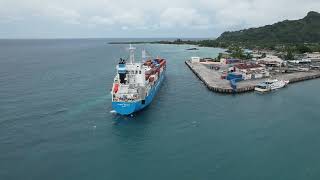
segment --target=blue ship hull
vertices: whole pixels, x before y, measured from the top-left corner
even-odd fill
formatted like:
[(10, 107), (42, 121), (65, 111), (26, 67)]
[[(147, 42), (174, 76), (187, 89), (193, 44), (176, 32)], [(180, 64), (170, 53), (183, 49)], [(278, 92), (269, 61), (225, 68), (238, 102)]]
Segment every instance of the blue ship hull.
[(143, 104), (141, 100), (140, 101), (126, 102), (112, 102), (112, 106), (115, 111), (119, 114), (124, 115), (129, 115), (140, 110), (141, 110), (150, 104), (158, 91), (161, 85), (165, 75), (165, 71), (163, 71), (160, 76), (160, 77), (150, 91), (148, 95), (145, 99), (145, 103)]

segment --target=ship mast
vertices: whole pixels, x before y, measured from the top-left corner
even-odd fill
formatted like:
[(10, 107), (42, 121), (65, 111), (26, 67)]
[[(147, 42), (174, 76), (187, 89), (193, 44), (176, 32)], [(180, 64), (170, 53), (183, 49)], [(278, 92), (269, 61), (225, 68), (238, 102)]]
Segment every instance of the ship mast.
[(146, 50), (144, 48), (142, 51), (142, 62), (145, 62), (147, 57), (146, 54)]
[(131, 46), (133, 45), (130, 44), (130, 49), (129, 47), (130, 55), (130, 63), (133, 64), (135, 60), (134, 56), (134, 52), (135, 48)]

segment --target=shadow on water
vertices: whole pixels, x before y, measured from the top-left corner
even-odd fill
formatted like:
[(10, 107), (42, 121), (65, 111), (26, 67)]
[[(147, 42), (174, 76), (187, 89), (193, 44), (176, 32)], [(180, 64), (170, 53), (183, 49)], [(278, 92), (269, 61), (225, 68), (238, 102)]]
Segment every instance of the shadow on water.
[(113, 123), (112, 128), (111, 126), (113, 136), (116, 137), (117, 140), (119, 144), (127, 144), (129, 143), (134, 145), (132, 146), (135, 146), (144, 142), (148, 140), (153, 131), (152, 125), (151, 127), (152, 122), (152, 118), (150, 118), (151, 111), (149, 111), (149, 107), (147, 107), (141, 111), (135, 113), (131, 115), (127, 115), (127, 116), (116, 114), (112, 114), (112, 119)]

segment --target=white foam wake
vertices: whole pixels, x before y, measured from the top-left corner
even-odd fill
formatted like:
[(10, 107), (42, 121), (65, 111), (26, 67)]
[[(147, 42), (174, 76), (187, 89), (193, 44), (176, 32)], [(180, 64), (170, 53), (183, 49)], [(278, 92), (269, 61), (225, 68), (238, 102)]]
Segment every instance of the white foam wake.
[(115, 110), (111, 110), (110, 113), (112, 114), (116, 114), (116, 111)]

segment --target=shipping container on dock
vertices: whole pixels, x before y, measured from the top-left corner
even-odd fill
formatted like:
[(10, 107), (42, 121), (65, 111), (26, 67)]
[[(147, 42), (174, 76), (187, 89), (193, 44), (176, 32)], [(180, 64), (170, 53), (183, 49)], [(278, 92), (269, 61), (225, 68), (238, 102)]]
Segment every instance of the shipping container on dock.
[(242, 79), (242, 74), (234, 73), (228, 73), (227, 78), (227, 80), (236, 79)]
[(226, 64), (229, 64), (240, 63), (241, 60), (239, 59), (226, 59)]
[(226, 74), (222, 74), (221, 77), (221, 79), (226, 79), (227, 75)]
[(263, 77), (263, 75), (261, 74), (254, 74), (254, 78), (257, 79), (259, 79)]

